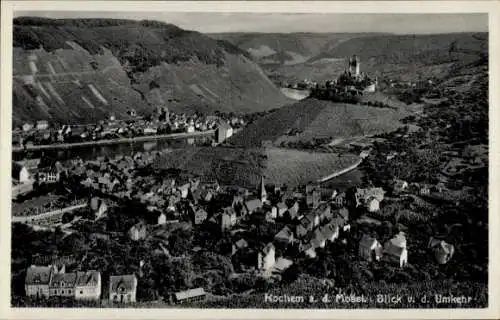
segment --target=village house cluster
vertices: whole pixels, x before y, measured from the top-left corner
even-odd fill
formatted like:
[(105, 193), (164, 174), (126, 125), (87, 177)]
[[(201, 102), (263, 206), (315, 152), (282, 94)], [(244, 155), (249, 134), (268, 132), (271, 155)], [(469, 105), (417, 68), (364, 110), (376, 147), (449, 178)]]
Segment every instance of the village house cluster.
[(158, 113), (150, 117), (138, 117), (134, 110), (129, 111), (129, 118), (120, 121), (112, 114), (108, 120), (101, 121), (97, 124), (77, 125), (63, 125), (51, 124), (46, 120), (38, 120), (35, 124), (27, 123), (13, 130), (13, 146), (44, 145), (62, 143), (67, 143), (107, 139), (176, 133), (210, 132), (221, 128), (214, 138), (216, 143), (220, 143), (232, 135), (232, 131), (245, 125), (244, 118), (236, 116), (229, 116), (207, 115), (209, 116), (180, 114), (169, 112), (167, 108), (158, 108)]

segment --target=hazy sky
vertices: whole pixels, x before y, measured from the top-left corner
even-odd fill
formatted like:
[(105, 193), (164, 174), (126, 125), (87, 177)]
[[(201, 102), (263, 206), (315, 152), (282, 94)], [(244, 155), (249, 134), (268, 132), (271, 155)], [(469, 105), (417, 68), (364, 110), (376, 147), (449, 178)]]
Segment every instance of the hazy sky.
[(166, 13), (158, 12), (89, 12), (75, 11), (71, 12), (65, 11), (36, 11), (28, 12), (15, 12), (15, 16), (39, 16), (53, 18), (113, 18), (142, 20), (147, 19), (163, 21), (174, 24), (182, 28), (206, 33), (225, 32), (382, 32), (410, 34), (462, 32), (488, 32), (488, 15), (483, 13), (463, 14), (365, 14), (307, 13), (222, 13), (170, 12)]

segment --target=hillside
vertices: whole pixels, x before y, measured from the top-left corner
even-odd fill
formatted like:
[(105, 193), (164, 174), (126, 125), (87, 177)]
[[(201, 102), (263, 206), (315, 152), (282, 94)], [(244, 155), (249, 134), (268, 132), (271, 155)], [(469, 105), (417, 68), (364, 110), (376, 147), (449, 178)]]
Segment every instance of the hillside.
[(329, 50), (346, 40), (357, 37), (363, 37), (369, 34), (345, 33), (223, 33), (221, 34), (210, 34), (212, 38), (226, 40), (246, 51), (250, 53), (255, 60), (262, 64), (278, 64), (291, 65), (304, 62), (310, 58)]
[(234, 135), (228, 142), (234, 145), (239, 146), (261, 146), (263, 141), (270, 141), (276, 144), (286, 141), (310, 141), (314, 139), (340, 139), (357, 136), (371, 135), (396, 130), (401, 124), (399, 120), (409, 115), (413, 107), (402, 107), (398, 109), (378, 108), (359, 105), (336, 103), (308, 98), (289, 106), (277, 110), (249, 125), (243, 130)]
[(240, 186), (253, 189), (258, 185), (261, 176), (265, 176), (269, 183), (284, 184), (294, 186), (318, 180), (335, 172), (350, 166), (358, 161), (358, 157), (350, 154), (339, 155), (334, 153), (325, 153), (273, 148), (234, 148), (220, 147), (212, 148), (208, 147), (198, 148), (191, 148), (174, 150), (155, 163), (155, 167), (164, 169), (175, 168), (189, 171), (203, 177), (215, 178), (222, 184)]
[(58, 20), (26, 17), (14, 19), (13, 47), (14, 51), (13, 118), (15, 124), (27, 121), (46, 119), (63, 122), (92, 122), (112, 113), (121, 118), (132, 108), (143, 114), (151, 112), (160, 104), (178, 112), (191, 111), (213, 112), (217, 110), (237, 113), (263, 111), (284, 105), (290, 101), (269, 80), (259, 66), (251, 60), (249, 54), (224, 40), (215, 40), (197, 32), (184, 30), (169, 24), (153, 21), (140, 21), (101, 19)]
[(406, 81), (408, 74), (414, 77), (444, 76), (449, 68), (454, 64), (461, 64), (475, 61), (479, 57), (486, 57), (488, 48), (488, 33), (456, 33), (454, 34), (412, 35), (380, 35), (350, 39), (310, 59), (308, 63), (324, 61), (326, 59), (342, 58), (354, 54), (361, 58), (361, 70), (370, 73), (379, 73), (385, 76), (402, 76)]

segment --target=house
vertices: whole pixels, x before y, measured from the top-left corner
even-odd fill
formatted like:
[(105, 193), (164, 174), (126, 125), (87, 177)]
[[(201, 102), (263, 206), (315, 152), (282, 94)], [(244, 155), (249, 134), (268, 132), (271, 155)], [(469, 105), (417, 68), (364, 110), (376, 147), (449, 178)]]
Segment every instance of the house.
[(449, 244), (443, 240), (441, 240), (431, 237), (428, 246), (428, 248), (432, 250), (434, 253), (436, 261), (440, 264), (445, 264), (451, 259), (454, 254), (455, 250), (454, 246), (451, 244)]
[(58, 273), (54, 274), (50, 282), (49, 288), (50, 290), (50, 296), (67, 297), (75, 297), (75, 291), (76, 277), (77, 279), (76, 273)]
[(244, 202), (244, 207), (247, 213), (248, 214), (252, 214), (254, 213), (261, 208), (262, 208), (262, 203), (260, 199), (253, 199)]
[(370, 197), (365, 201), (365, 205), (368, 212), (375, 212), (379, 211), (380, 207), (380, 202), (377, 198), (373, 197)]
[(272, 268), (275, 264), (275, 248), (273, 244), (272, 243), (268, 243), (258, 254), (257, 259), (257, 269), (266, 271)]
[(325, 202), (321, 202), (313, 211), (318, 218), (319, 218), (319, 223), (315, 225), (317, 225), (326, 221), (328, 221), (333, 218), (333, 213), (332, 213), (330, 204)]
[(194, 224), (197, 225), (201, 224), (202, 223), (206, 220), (208, 215), (206, 211), (203, 208), (199, 207), (195, 207), (194, 209), (193, 207), (194, 220)]
[(297, 219), (299, 215), (299, 203), (296, 201), (295, 201), (292, 206), (289, 207), (287, 212), (288, 212), (289, 217), (293, 220), (293, 219)]
[(95, 220), (97, 220), (103, 217), (106, 213), (108, 208), (105, 202), (101, 199), (97, 197), (93, 197), (90, 201), (90, 209), (93, 214)]
[(383, 252), (383, 248), (377, 239), (374, 238), (365, 234), (362, 237), (359, 244), (359, 251), (360, 257), (368, 261), (378, 261), (381, 259)]
[(316, 248), (324, 248), (326, 244), (326, 240), (327, 240), (325, 236), (321, 231), (320, 229), (315, 229), (317, 230), (314, 230), (312, 239), (311, 240), (311, 244)]
[(159, 214), (157, 220), (157, 225), (162, 225), (166, 224), (167, 218), (166, 216), (163, 212)]
[(277, 217), (283, 217), (286, 212), (288, 209), (285, 203), (281, 202), (276, 205), (276, 211)]
[(24, 123), (22, 126), (22, 130), (25, 132), (29, 131), (33, 129), (33, 124), (29, 123)]
[(222, 122), (218, 127), (216, 131), (216, 139), (217, 143), (221, 143), (233, 135), (233, 128), (228, 124), (224, 122)]
[(109, 287), (109, 300), (116, 303), (127, 303), (136, 302), (137, 281), (138, 282), (136, 275), (120, 275), (118, 276), (110, 276)]
[(307, 257), (311, 258), (315, 258), (317, 255), (314, 245), (310, 243), (308, 243), (300, 247), (300, 251), (304, 253)]
[(86, 271), (85, 272), (79, 271), (76, 273), (75, 294), (75, 300), (91, 300), (96, 301), (100, 299), (101, 295), (101, 276), (100, 272), (94, 270)]
[(310, 184), (306, 185), (306, 203), (309, 208), (315, 208), (319, 203), (321, 199), (321, 190), (319, 185), (313, 184)]
[(318, 211), (314, 210), (313, 211), (309, 213), (305, 216), (308, 220), (312, 222), (312, 228), (316, 228), (320, 224), (321, 220), (320, 214)]
[(19, 181), (19, 183), (25, 183), (30, 182), (31, 178), (30, 174), (26, 167), (18, 163), (13, 161), (11, 170), (12, 174), (12, 179)]
[(36, 129), (39, 130), (44, 130), (48, 129), (48, 121), (46, 120), (41, 120), (36, 122)]
[(339, 226), (331, 223), (321, 227), (319, 231), (322, 233), (326, 240), (326, 241), (333, 242), (339, 237)]
[(242, 239), (239, 240), (232, 244), (232, 255), (234, 255), (238, 250), (243, 249), (248, 247), (248, 242), (246, 240)]
[(50, 295), (49, 286), (53, 276), (55, 272), (55, 266), (50, 265), (48, 266), (37, 266), (33, 265), (28, 268), (26, 272), (25, 283), (25, 289), (26, 295), (30, 297), (43, 298), (48, 298)]
[(37, 177), (38, 182), (41, 183), (55, 183), (59, 181), (60, 179), (60, 172), (56, 170), (50, 169), (49, 170), (43, 171), (38, 172)]
[(279, 242), (287, 244), (290, 244), (294, 242), (294, 235), (292, 231), (288, 226), (286, 226), (282, 229), (276, 234), (274, 239)]
[(128, 234), (131, 240), (137, 241), (145, 238), (146, 236), (146, 224), (142, 221), (134, 225), (129, 229)]
[(186, 126), (185, 129), (186, 127), (186, 131), (187, 133), (191, 133), (195, 132), (195, 128), (194, 125), (189, 124), (189, 125)]
[(396, 196), (397, 195), (407, 191), (409, 187), (408, 183), (406, 181), (398, 179), (396, 179), (393, 184), (393, 192)]
[(185, 199), (186, 198), (188, 197), (190, 189), (190, 183), (187, 183), (182, 185), (177, 188), (180, 193), (180, 196)]
[(202, 301), (206, 299), (206, 293), (203, 288), (199, 288), (186, 290), (184, 291), (176, 292), (174, 295), (174, 301), (177, 303), (193, 302), (197, 302)]
[(380, 203), (384, 198), (385, 191), (381, 188), (370, 188), (366, 189), (356, 188), (354, 195), (354, 203), (356, 207), (365, 206), (370, 212), (374, 212), (379, 210)]
[(144, 134), (147, 135), (153, 135), (157, 134), (158, 129), (157, 128), (149, 126), (144, 129)]
[(221, 221), (220, 226), (221, 224), (221, 230), (224, 231), (231, 229), (237, 222), (237, 215), (235, 210), (231, 207), (227, 207), (226, 209), (225, 207), (221, 215)]
[(386, 242), (384, 246), (384, 253), (389, 261), (397, 264), (401, 267), (403, 267), (407, 264), (408, 256), (408, 252), (406, 246), (406, 239), (403, 232), (401, 232), (393, 238)]

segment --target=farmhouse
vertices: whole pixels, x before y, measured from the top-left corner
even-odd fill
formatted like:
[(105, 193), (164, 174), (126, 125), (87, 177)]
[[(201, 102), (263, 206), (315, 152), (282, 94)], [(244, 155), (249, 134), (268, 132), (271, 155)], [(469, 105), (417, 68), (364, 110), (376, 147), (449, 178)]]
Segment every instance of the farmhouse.
[(120, 275), (118, 276), (110, 276), (109, 289), (109, 297), (110, 301), (117, 303), (130, 303), (136, 301), (137, 281), (137, 277), (134, 275)]

